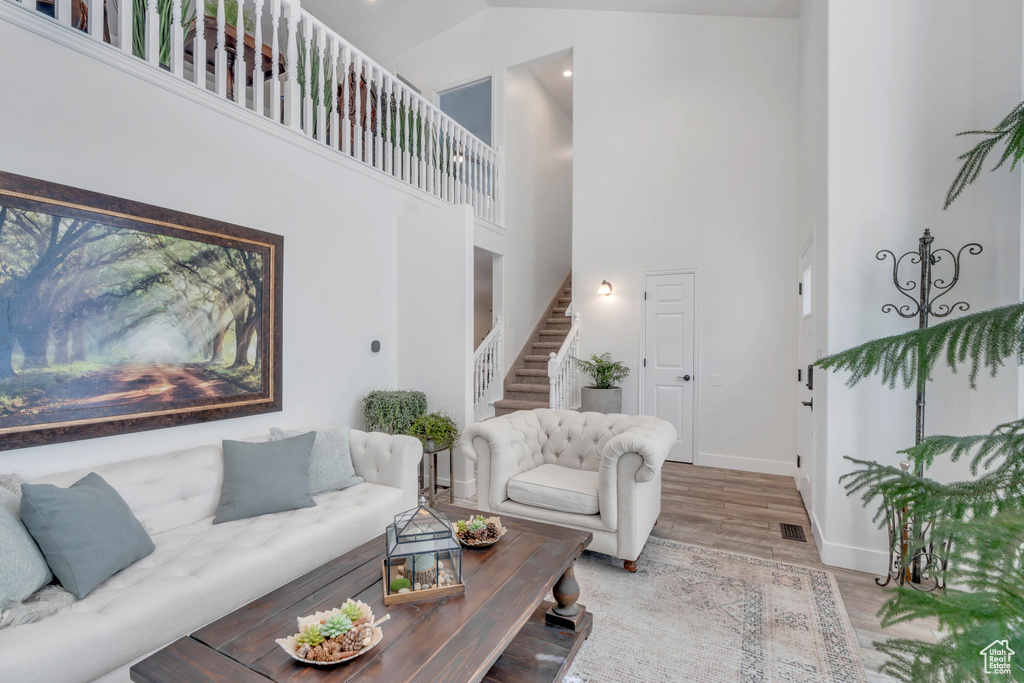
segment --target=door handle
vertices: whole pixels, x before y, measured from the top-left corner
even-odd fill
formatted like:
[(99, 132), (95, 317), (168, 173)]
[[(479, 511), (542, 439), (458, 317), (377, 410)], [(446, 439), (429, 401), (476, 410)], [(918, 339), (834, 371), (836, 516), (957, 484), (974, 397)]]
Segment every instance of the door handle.
[(687, 374), (688, 375), (678, 376), (675, 378), (680, 381), (690, 381), (691, 379), (691, 375)]
[(803, 401), (800, 403), (804, 406), (809, 407), (813, 412), (813, 397), (811, 400), (807, 401)]

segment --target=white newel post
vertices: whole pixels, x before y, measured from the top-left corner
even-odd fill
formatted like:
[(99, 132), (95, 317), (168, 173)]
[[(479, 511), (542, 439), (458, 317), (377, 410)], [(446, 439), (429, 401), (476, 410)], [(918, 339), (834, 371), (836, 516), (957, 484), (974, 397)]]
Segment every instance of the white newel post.
[(279, 69), (280, 55), (279, 37), (281, 10), (280, 0), (271, 0), (272, 48), (271, 80), (270, 91), (270, 116), (276, 122), (281, 122), (282, 112), (280, 73)]
[(57, 0), (55, 9), (56, 19), (61, 23), (67, 26), (72, 26), (72, 0)]
[(218, 0), (217, 7), (217, 39), (215, 55), (215, 73), (216, 91), (219, 97), (226, 98), (227, 88), (227, 62), (225, 29), (226, 21), (225, 0)]
[(312, 137), (314, 125), (313, 118), (312, 75), (312, 63), (313, 59), (312, 44), (312, 25), (309, 17), (302, 17), (302, 36), (305, 53), (303, 73), (298, 75), (302, 80), (303, 89), (302, 108), (302, 127), (307, 137)]
[(548, 367), (548, 373), (550, 389), (549, 392), (549, 407), (554, 408), (558, 408), (558, 370), (556, 357), (556, 353), (552, 352), (549, 356)]
[[(235, 27), (235, 53), (234, 76), (234, 99), (237, 104), (244, 108), (246, 104), (246, 78), (245, 43), (244, 0), (237, 0), (237, 5)], [(254, 61), (257, 53), (254, 49)]]
[(89, 7), (88, 32), (91, 37), (102, 42), (104, 39), (103, 37), (105, 21), (104, 7), (105, 5), (104, 0), (90, 0)]
[(331, 44), (331, 97), (330, 123), (329, 127), (331, 139), (331, 146), (335, 149), (341, 149), (340, 139), (340, 118), (338, 112), (338, 92), (340, 83), (338, 79), (339, 69), (338, 71), (339, 44), (336, 38), (332, 35), (330, 40)]
[(351, 133), (352, 119), (352, 92), (350, 83), (352, 70), (350, 48), (346, 45), (341, 46), (341, 63), (342, 85), (341, 97), (342, 101), (341, 108), (341, 133), (342, 153), (352, 155), (352, 137)]
[(298, 39), (297, 35), (301, 9), (300, 0), (293, 0), (288, 9), (287, 21), (286, 56), (287, 76), (285, 86), (285, 92), (284, 123), (293, 130), (299, 131), (301, 120), (301, 90), (299, 85), (298, 64)]
[[(173, 0), (171, 17), (169, 55), (171, 73), (176, 77), (181, 78), (183, 75), (183, 67), (184, 63), (183, 54), (183, 46), (184, 40), (182, 22), (182, 0)], [(102, 5), (100, 5), (101, 16), (102, 18)]]
[(326, 34), (322, 27), (317, 26), (316, 35), (316, 46), (318, 58), (317, 74), (318, 102), (316, 108), (316, 137), (319, 142), (326, 143), (327, 139), (327, 98), (328, 90), (326, 86), (326, 76), (327, 72), (325, 68), (326, 42)]
[[(147, 0), (147, 8), (145, 18), (145, 29), (144, 33), (145, 51), (145, 58), (151, 64), (158, 65), (160, 48), (159, 39), (159, 15), (157, 9), (157, 0)], [(67, 0), (69, 7), (70, 14), (70, 0)]]
[(261, 116), (265, 116), (264, 105), (264, 98), (265, 78), (263, 68), (263, 40), (262, 19), (264, 0), (255, 0), (255, 13), (254, 36), (255, 41), (253, 71), (253, 111)]
[(356, 53), (353, 56), (354, 77), (352, 85), (354, 100), (354, 108), (353, 112), (354, 120), (354, 128), (352, 132), (352, 137), (353, 155), (359, 160), (363, 160), (363, 153), (362, 102), (362, 59), (360, 54)]
[(119, 46), (122, 52), (129, 55), (133, 54), (133, 37), (132, 33), (133, 19), (134, 3), (126, 0), (121, 0), (118, 5), (118, 32)]

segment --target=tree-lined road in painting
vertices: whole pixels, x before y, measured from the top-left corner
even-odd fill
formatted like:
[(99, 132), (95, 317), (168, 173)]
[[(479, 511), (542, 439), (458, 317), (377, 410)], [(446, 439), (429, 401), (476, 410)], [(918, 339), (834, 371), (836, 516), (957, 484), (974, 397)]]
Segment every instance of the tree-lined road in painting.
[(260, 366), (264, 308), (263, 296), (264, 265), (261, 253), (166, 234), (115, 226), (8, 205), (0, 198), (0, 425), (44, 423), (56, 412), (89, 410), (92, 414), (128, 414), (169, 403), (262, 392)]

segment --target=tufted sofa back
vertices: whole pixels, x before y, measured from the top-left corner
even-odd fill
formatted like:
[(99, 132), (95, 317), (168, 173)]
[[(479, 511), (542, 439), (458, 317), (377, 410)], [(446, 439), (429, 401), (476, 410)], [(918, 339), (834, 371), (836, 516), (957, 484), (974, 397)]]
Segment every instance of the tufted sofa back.
[[(192, 524), (215, 514), (220, 500), (223, 477), (223, 455), (220, 443), (175, 452), (100, 465), (91, 468), (51, 474), (33, 479), (30, 483), (44, 483), (67, 487), (91, 472), (95, 472), (117, 490), (149, 533), (156, 534), (175, 528)], [(267, 441), (269, 436), (242, 439), (246, 441)]]
[(631, 428), (661, 422), (654, 417), (619, 414), (581, 413), (569, 410), (537, 409), (517, 412), (496, 419), (504, 420), (514, 429), (524, 433), (526, 449), (519, 456), (531, 459), (534, 467), (546, 464), (589, 471), (598, 471), (601, 463), (601, 451), (610, 439)]

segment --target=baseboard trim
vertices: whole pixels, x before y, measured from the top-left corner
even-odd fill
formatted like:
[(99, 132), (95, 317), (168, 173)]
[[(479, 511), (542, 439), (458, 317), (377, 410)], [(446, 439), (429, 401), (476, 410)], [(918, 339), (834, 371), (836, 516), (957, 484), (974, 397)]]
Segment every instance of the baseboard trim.
[(472, 498), (476, 493), (476, 485), (475, 478), (467, 481), (462, 481), (456, 480), (453, 491), (455, 498)]
[(820, 525), (816, 516), (812, 516), (812, 534), (816, 543), (822, 563), (827, 566), (843, 568), (881, 576), (885, 575), (888, 564), (888, 552), (879, 550), (826, 542), (822, 535)]
[(795, 476), (795, 466), (793, 462), (774, 461), (736, 456), (722, 455), (702, 452), (697, 455), (695, 465), (759, 473), (786, 476)]

